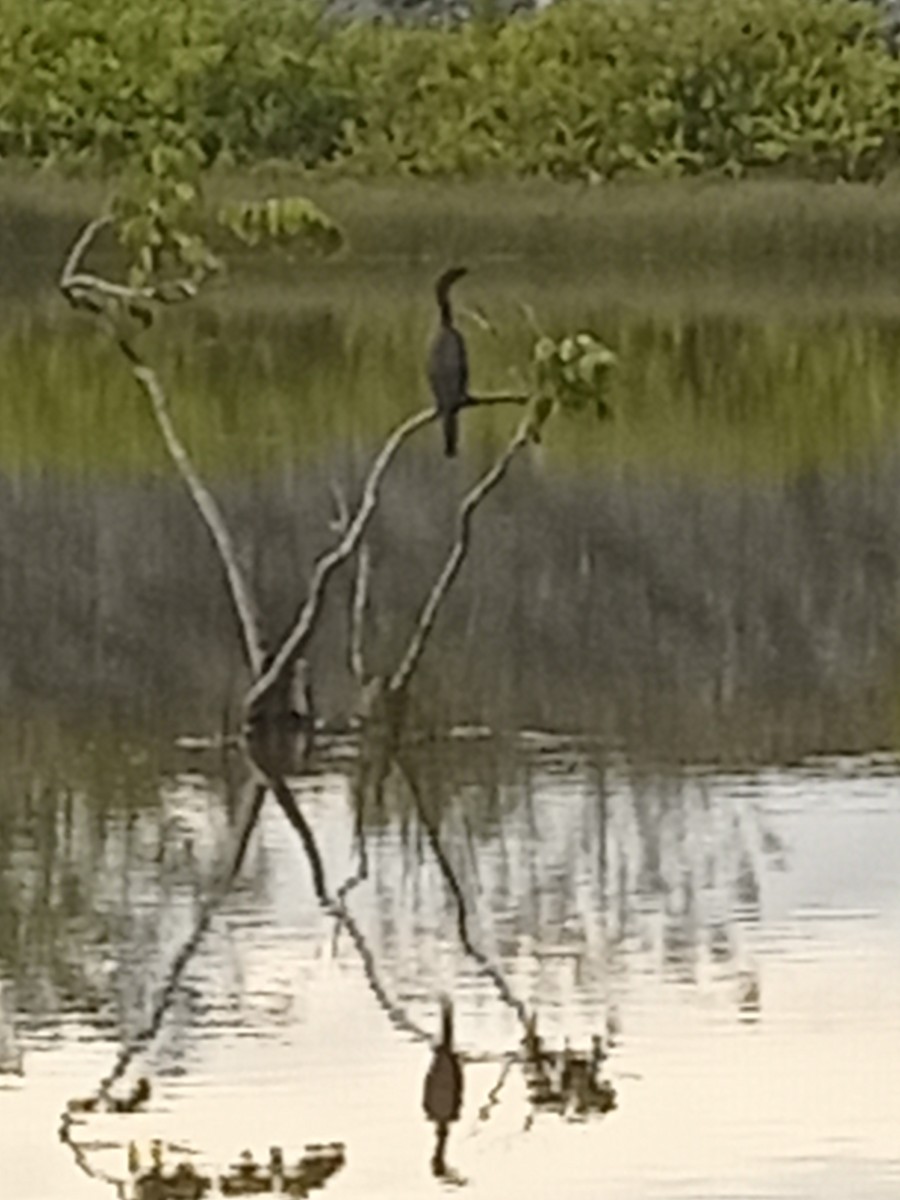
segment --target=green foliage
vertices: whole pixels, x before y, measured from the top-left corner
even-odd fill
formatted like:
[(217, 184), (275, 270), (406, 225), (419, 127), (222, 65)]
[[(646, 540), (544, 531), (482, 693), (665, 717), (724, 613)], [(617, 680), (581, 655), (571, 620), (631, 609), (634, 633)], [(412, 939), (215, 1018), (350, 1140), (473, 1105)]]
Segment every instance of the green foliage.
[(185, 280), (197, 284), (222, 265), (207, 243), (202, 230), (202, 195), (199, 177), (199, 154), (195, 145), (176, 147), (160, 144), (138, 159), (131, 171), (127, 173), (114, 199), (113, 214), (117, 237), (129, 257), (129, 284), (135, 287), (150, 285), (163, 286), (170, 281)]
[(896, 161), (900, 106), (900, 64), (888, 53), (875, 6), (848, 0), (735, 0), (712, 7), (704, 0), (560, 0), (538, 14), (475, 22), (453, 29), (346, 23), (326, 19), (309, 0), (168, 0), (163, 6), (144, 0), (0, 0), (0, 156), (116, 168), (163, 145), (190, 146), (202, 165), (286, 159), (306, 165), (334, 164), (344, 171), (425, 175), (511, 174), (600, 179), (626, 174), (663, 176), (712, 171), (733, 175), (774, 168), (794, 174), (858, 179), (876, 176)]
[(579, 413), (592, 409), (599, 419), (605, 419), (611, 412), (608, 401), (609, 374), (616, 362), (616, 354), (591, 333), (582, 332), (556, 340), (544, 335), (534, 345), (533, 358), (537, 399), (534, 412), (535, 426), (538, 433), (555, 406), (568, 413)]
[(281, 244), (302, 236), (311, 247), (325, 253), (333, 253), (341, 247), (344, 239), (340, 229), (320, 208), (307, 198), (299, 196), (272, 198), (256, 202), (231, 203), (220, 207), (218, 221), (241, 242), (253, 248), (267, 242)]
[(518, 173), (594, 179), (629, 174), (668, 176), (715, 170), (733, 175), (775, 166), (798, 173), (862, 179), (882, 169), (895, 153), (900, 69), (883, 44), (875, 8), (847, 0), (735, 0), (711, 7), (705, 0), (561, 0), (533, 18), (512, 19), (497, 27), (469, 26), (456, 32), (392, 31), (388, 44), (380, 31), (363, 28), (346, 37), (351, 86), (361, 94), (360, 115), (345, 131), (345, 155), (359, 169), (430, 174)]

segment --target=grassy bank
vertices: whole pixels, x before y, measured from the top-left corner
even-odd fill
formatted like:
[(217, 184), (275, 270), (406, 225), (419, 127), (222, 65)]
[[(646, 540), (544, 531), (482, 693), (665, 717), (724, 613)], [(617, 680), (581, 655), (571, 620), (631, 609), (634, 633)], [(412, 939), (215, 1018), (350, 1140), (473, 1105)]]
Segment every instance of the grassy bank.
[[(477, 389), (506, 390), (529, 353), (529, 335), (518, 306), (527, 301), (551, 331), (590, 327), (615, 348), (621, 359), (614, 386), (618, 419), (594, 440), (562, 422), (546, 449), (548, 465), (584, 471), (602, 460), (619, 468), (707, 475), (779, 477), (822, 467), (835, 471), (873, 452), (896, 426), (900, 287), (900, 191), (892, 186), (680, 181), (659, 185), (588, 186), (537, 181), (451, 184), (335, 180), (273, 169), (212, 174), (209, 187), (222, 198), (307, 190), (347, 228), (350, 246), (338, 262), (268, 258), (236, 262), (232, 277), (214, 282), (200, 302), (164, 319), (143, 343), (173, 389), (181, 427), (204, 469), (217, 473), (271, 472), (287, 461), (313, 463), (339, 452), (369, 453), (391, 423), (428, 398), (422, 351), (433, 321), (431, 284), (438, 267), (456, 258), (473, 268), (459, 294)], [(7, 268), (0, 297), (0, 366), (5, 468), (136, 475), (166, 469), (155, 435), (113, 350), (83, 319), (71, 316), (54, 290), (54, 275), (78, 224), (102, 205), (104, 184), (46, 173), (6, 173), (0, 183), (0, 231)], [(467, 448), (497, 448), (511, 416), (484, 413), (466, 424)], [(465, 317), (465, 308), (484, 309), (499, 327), (499, 338)]]
[[(684, 310), (686, 297), (698, 309), (771, 312), (772, 305), (797, 312), (893, 312), (900, 266), (900, 184), (820, 184), (807, 182), (678, 180), (660, 184), (589, 185), (536, 180), (453, 182), (330, 179), (303, 170), (271, 167), (213, 171), (206, 184), (214, 201), (307, 193), (341, 223), (348, 236), (348, 248), (336, 262), (267, 257), (236, 264), (243, 284), (229, 301), (240, 305), (250, 296), (256, 309), (265, 290), (311, 286), (321, 300), (357, 289), (361, 272), (370, 274), (379, 287), (409, 293), (449, 260), (466, 260), (486, 285), (495, 279), (535, 292), (551, 284), (557, 291), (589, 281), (622, 302)], [(93, 174), (75, 179), (54, 170), (25, 170), (0, 168), (0, 244), (7, 267), (0, 279), (0, 290), (34, 291), (52, 286), (55, 271), (80, 223), (99, 213), (115, 185)], [(265, 288), (253, 291), (253, 279), (265, 279)]]

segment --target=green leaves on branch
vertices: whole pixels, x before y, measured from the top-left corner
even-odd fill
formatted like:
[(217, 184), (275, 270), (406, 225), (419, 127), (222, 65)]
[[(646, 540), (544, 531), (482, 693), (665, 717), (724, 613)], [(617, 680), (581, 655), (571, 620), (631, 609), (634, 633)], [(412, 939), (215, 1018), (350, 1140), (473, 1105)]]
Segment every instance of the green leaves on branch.
[(193, 293), (207, 278), (221, 269), (224, 262), (213, 248), (222, 229), (250, 248), (283, 247), (300, 243), (322, 253), (334, 253), (343, 243), (343, 233), (331, 218), (306, 197), (294, 196), (224, 205), (210, 212), (206, 204), (202, 186), (202, 153), (196, 144), (188, 141), (178, 145), (158, 145), (137, 160), (122, 181), (113, 203), (114, 229), (128, 259), (128, 281), (131, 288), (155, 290), (157, 299), (175, 301)]
[(294, 196), (283, 198), (272, 198), (260, 201), (224, 205), (218, 212), (219, 223), (246, 246), (255, 247), (268, 243), (283, 245), (300, 238), (313, 249), (325, 254), (331, 254), (340, 249), (344, 241), (342, 232), (335, 222), (311, 201), (304, 197)]
[(163, 288), (180, 280), (197, 286), (222, 266), (208, 244), (203, 232), (203, 203), (200, 174), (202, 156), (195, 144), (188, 141), (181, 145), (157, 145), (137, 159), (123, 179), (113, 202), (114, 225), (118, 239), (128, 257), (128, 282), (134, 288)]
[(533, 354), (536, 399), (532, 403), (532, 433), (537, 441), (544, 424), (556, 409), (574, 414), (592, 411), (599, 420), (612, 415), (608, 400), (609, 376), (617, 361), (615, 353), (593, 334), (582, 332), (556, 340), (548, 336), (541, 336), (534, 345)]

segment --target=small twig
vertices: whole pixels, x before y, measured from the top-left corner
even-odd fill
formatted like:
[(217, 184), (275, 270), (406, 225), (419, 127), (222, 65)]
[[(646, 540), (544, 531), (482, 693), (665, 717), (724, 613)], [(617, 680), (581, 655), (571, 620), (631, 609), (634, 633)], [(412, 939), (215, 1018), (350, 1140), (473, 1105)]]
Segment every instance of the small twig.
[(335, 517), (329, 524), (330, 529), (339, 534), (343, 534), (350, 522), (350, 515), (345, 493), (340, 485), (336, 480), (331, 480), (330, 487), (335, 509)]
[(440, 607), (464, 561), (469, 547), (472, 514), (503, 479), (513, 459), (529, 442), (531, 418), (527, 415), (521, 421), (516, 432), (499, 458), (466, 495), (459, 508), (457, 536), (443, 567), (421, 611), (414, 631), (400, 664), (388, 682), (388, 690), (393, 693), (402, 692), (408, 685), (426, 645)]
[[(308, 595), (301, 607), (288, 634), (264, 673), (254, 681), (245, 698), (245, 705), (248, 710), (264, 695), (303, 652), (314, 631), (330, 577), (357, 549), (377, 505), (380, 484), (388, 468), (404, 442), (420, 429), (436, 420), (438, 415), (436, 410), (429, 408), (412, 415), (395, 428), (381, 449), (367, 476), (359, 505), (337, 544), (318, 559), (315, 565)], [(469, 397), (462, 407), (468, 408), (504, 404), (525, 405), (529, 398), (519, 395), (500, 395), (484, 397)]]

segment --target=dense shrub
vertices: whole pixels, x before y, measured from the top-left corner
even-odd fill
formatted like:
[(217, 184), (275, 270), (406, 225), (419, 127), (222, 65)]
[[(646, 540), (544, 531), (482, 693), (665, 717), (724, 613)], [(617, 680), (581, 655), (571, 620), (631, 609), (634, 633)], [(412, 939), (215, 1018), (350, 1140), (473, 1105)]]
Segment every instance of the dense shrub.
[(496, 173), (608, 178), (626, 172), (681, 174), (712, 170), (737, 174), (774, 165), (798, 174), (864, 179), (883, 170), (897, 155), (900, 67), (887, 50), (875, 8), (849, 0), (732, 0), (717, 6), (705, 0), (562, 0), (540, 13), (448, 29), (331, 22), (304, 0), (42, 0), (0, 0), (0, 155), (114, 165), (150, 142), (190, 139), (210, 162), (285, 158), (313, 165), (329, 161), (359, 172), (435, 175)]

